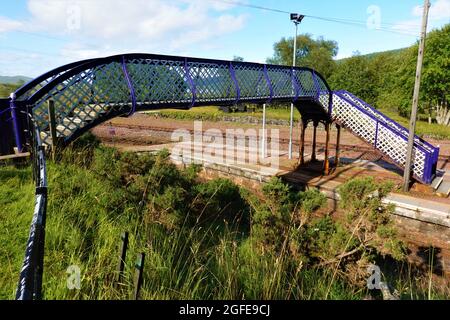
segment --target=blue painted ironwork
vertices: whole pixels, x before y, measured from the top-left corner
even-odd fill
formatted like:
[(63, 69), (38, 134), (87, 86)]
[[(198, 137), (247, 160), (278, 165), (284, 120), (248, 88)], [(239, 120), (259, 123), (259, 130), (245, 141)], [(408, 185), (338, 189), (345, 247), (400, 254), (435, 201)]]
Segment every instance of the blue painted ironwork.
[[(313, 101), (326, 112), (331, 120), (343, 121), (342, 103), (346, 104), (347, 128), (372, 143), (376, 134), (377, 148), (387, 143), (383, 134), (403, 144), (408, 135), (407, 130), (350, 93), (342, 91), (332, 92), (321, 75), (310, 68), (292, 67), (251, 63), (145, 54), (128, 54), (81, 61), (58, 68), (31, 81), (17, 91), (17, 100), (23, 105), (31, 105), (37, 125), (41, 128), (44, 142), (50, 144), (46, 101), (51, 98), (55, 101), (58, 126), (57, 133), (67, 144), (91, 127), (93, 123), (99, 123), (114, 116), (132, 113), (136, 111), (166, 108), (188, 108), (205, 105), (232, 105), (244, 102), (258, 103), (277, 102), (296, 102), (300, 107), (303, 100)], [(416, 178), (423, 182), (430, 181), (435, 173), (439, 150), (416, 136), (414, 144), (421, 156), (420, 163), (416, 164)], [(351, 127), (351, 115), (372, 121), (373, 127), (370, 132), (365, 132), (355, 127)], [(392, 161), (402, 168), (401, 155), (396, 155)], [(384, 153), (395, 154), (385, 148)], [(395, 143), (389, 148), (396, 149)], [(378, 128), (374, 129), (378, 121)]]
[(263, 70), (264, 76), (267, 82), (267, 85), (269, 89), (269, 97), (267, 101), (267, 103), (270, 103), (272, 101), (274, 94), (273, 87), (271, 82), (271, 78), (270, 80), (267, 69), (267, 65), (264, 65), (264, 69)]
[(132, 102), (132, 107), (129, 113), (128, 112), (128, 116), (130, 116), (135, 113), (136, 109), (136, 97), (134, 87), (131, 80), (130, 76), (127, 69), (125, 58), (125, 56), (123, 56), (122, 61), (122, 66), (125, 77), (130, 91), (130, 94)]
[(31, 149), (33, 168), (33, 174), (35, 182), (35, 207), (26, 248), (25, 255), (19, 279), (16, 295), (16, 300), (38, 300), (42, 299), (42, 280), (44, 264), (45, 233), (47, 204), (48, 197), (47, 192), (47, 177), (45, 157), (45, 151), (40, 136), (40, 131), (31, 115), (27, 114), (30, 138), (32, 150)]
[[(377, 137), (377, 150), (389, 157), (393, 163), (403, 169), (405, 165), (406, 145), (408, 138), (400, 129), (392, 125), (395, 122), (383, 115), (383, 117), (377, 117), (377, 112), (374, 111), (375, 109), (367, 105), (363, 107), (350, 98), (345, 91), (338, 91), (333, 94), (339, 98), (341, 108), (343, 101), (347, 106), (348, 112), (342, 110), (338, 112), (333, 111), (333, 116), (335, 120), (340, 121), (346, 117), (351, 120), (356, 117), (352, 114), (351, 110), (357, 110), (371, 121), (374, 128), (378, 122), (387, 133), (387, 136), (383, 139), (400, 139), (399, 142), (391, 143), (384, 148), (380, 146), (380, 136)], [(434, 147), (430, 148), (428, 144), (422, 144), (420, 139), (416, 136), (414, 145), (415, 157), (413, 172), (414, 178), (423, 183), (427, 184), (431, 183), (435, 175), (437, 160), (435, 156), (436, 152), (440, 152)], [(370, 137), (370, 126), (367, 122), (364, 127), (357, 127), (345, 122), (344, 125), (345, 126), (371, 144), (375, 142)], [(334, 103), (335, 109), (338, 103)], [(380, 129), (376, 131), (380, 134)], [(375, 138), (375, 132), (373, 139)], [(435, 168), (432, 170), (429, 168)]]
[[(166, 108), (188, 108), (205, 105), (232, 105), (242, 102), (264, 103), (269, 102), (295, 102), (300, 109), (304, 100), (315, 105), (328, 117), (327, 122), (336, 121), (375, 147), (379, 151), (391, 159), (399, 168), (404, 168), (405, 149), (409, 131), (384, 115), (357, 97), (346, 91), (332, 91), (322, 76), (310, 68), (292, 67), (252, 63), (143, 54), (128, 54), (80, 61), (54, 69), (29, 82), (17, 90), (10, 100), (0, 99), (0, 117), (10, 111), (12, 116), (5, 121), (14, 121), (14, 136), (18, 150), (22, 150), (24, 130), (21, 126), (21, 114), (28, 116), (28, 131), (32, 147), (33, 171), (36, 182), (36, 200), (34, 213), (16, 297), (20, 299), (39, 299), (41, 295), (47, 197), (47, 181), (43, 143), (51, 144), (46, 101), (52, 99), (55, 103), (57, 126), (57, 134), (67, 144), (88, 130), (103, 122), (120, 115), (130, 115), (136, 111)], [(413, 174), (416, 179), (426, 184), (430, 184), (436, 172), (439, 149), (419, 137), (415, 137)]]
[(22, 152), (23, 148), (21, 134), (22, 128), (21, 130), (21, 125), (17, 110), (15, 101), (16, 97), (16, 93), (12, 93), (10, 99), (10, 104), (11, 116), (13, 123), (13, 127), (16, 144), (18, 151), (18, 152)]
[(194, 106), (196, 101), (196, 87), (194, 82), (191, 76), (188, 61), (187, 57), (184, 62), (184, 66), (186, 77), (187, 78), (189, 83), (192, 96), (192, 100), (190, 106), (189, 106), (190, 108)]
[(319, 99), (320, 91), (320, 87), (318, 83), (315, 71), (312, 71), (312, 76), (314, 83), (314, 84), (316, 91), (316, 99)]
[(236, 104), (239, 102), (240, 98), (240, 90), (236, 76), (235, 70), (234, 69), (233, 64), (230, 60), (230, 73), (233, 81), (235, 85), (236, 94), (236, 98), (235, 103)]

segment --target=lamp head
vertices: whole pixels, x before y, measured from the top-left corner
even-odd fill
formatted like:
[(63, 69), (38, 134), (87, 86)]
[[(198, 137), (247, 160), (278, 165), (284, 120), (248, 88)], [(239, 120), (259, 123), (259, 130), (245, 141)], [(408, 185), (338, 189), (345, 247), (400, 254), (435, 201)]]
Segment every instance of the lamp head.
[(304, 15), (302, 15), (295, 13), (291, 13), (290, 16), (290, 20), (294, 22), (294, 23), (298, 23), (302, 22), (302, 21), (304, 17)]

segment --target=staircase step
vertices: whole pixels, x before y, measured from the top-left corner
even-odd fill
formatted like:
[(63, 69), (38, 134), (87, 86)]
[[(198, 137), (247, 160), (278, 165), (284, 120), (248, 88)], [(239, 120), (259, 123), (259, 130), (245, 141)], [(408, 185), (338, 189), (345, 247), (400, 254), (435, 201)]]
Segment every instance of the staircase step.
[(84, 111), (76, 111), (74, 114), (74, 116), (85, 120), (86, 121), (91, 121), (95, 119), (97, 117), (98, 113), (93, 111), (89, 113)]
[(446, 181), (448, 180), (442, 182), (436, 192), (436, 193), (438, 196), (447, 198), (450, 194), (450, 181)]
[(68, 118), (64, 118), (63, 121), (64, 125), (79, 124), (83, 123), (84, 121), (85, 123), (85, 120), (77, 117), (66, 117)]
[(99, 105), (86, 105), (81, 111), (83, 111), (87, 113), (91, 113), (92, 115), (92, 112), (99, 113), (105, 113), (110, 108), (105, 106)]
[[(75, 125), (70, 125), (66, 126), (62, 125), (58, 125), (56, 129), (57, 129), (57, 133), (60, 133), (62, 134), (62, 136), (66, 137), (72, 134), (74, 130), (75, 130), (79, 127)], [(56, 135), (59, 136), (58, 134)]]
[(444, 177), (442, 176), (438, 176), (434, 178), (432, 182), (431, 186), (434, 190), (438, 190), (438, 189), (442, 183), (444, 179)]

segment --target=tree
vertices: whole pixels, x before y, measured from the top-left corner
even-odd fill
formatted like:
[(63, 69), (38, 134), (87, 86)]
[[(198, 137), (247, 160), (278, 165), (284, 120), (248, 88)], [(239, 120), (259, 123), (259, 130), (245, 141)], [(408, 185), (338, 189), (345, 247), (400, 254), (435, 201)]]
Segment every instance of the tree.
[[(431, 32), (427, 37), (422, 73), (419, 107), (419, 113), (427, 112), (430, 123), (434, 117), (439, 124), (450, 125), (450, 112), (449, 108), (450, 94), (450, 44), (448, 40), (450, 37), (450, 23), (442, 28)], [(398, 93), (401, 100), (399, 105), (401, 114), (407, 116), (410, 112), (411, 108), (417, 60), (418, 43), (405, 51), (398, 69), (397, 78)]]
[(422, 77), (423, 101), (430, 111), (434, 108), (436, 113), (435, 117), (438, 124), (450, 125), (450, 51), (450, 23), (439, 30), (431, 32), (427, 40)]
[(235, 55), (232, 60), (232, 61), (239, 62), (244, 62), (244, 58), (240, 56), (237, 56)]
[(356, 55), (341, 61), (336, 65), (335, 71), (329, 79), (329, 83), (333, 90), (339, 90), (344, 89), (351, 92), (369, 103), (373, 103), (376, 97), (375, 84), (376, 73), (370, 67), (368, 59), (356, 52)]
[(16, 84), (0, 84), (0, 98), (8, 98), (12, 92), (13, 92), (18, 89), (21, 85), (20, 83)]
[[(320, 37), (315, 40), (308, 34), (298, 35), (297, 40), (296, 66), (303, 66), (313, 68), (327, 78), (331, 75), (335, 67), (335, 62), (333, 59), (338, 54), (338, 45), (336, 41), (326, 40), (322, 37)], [(293, 57), (294, 37), (290, 38), (283, 38), (278, 42), (274, 44), (274, 56), (268, 59), (267, 62), (273, 64), (288, 65), (292, 65)]]

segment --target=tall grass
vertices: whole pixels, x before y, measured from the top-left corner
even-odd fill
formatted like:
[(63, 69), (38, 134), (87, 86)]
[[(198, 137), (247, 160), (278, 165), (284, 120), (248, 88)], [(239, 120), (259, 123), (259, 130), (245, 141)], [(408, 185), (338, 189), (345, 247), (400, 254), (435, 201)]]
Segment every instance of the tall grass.
[[(319, 220), (308, 227), (299, 222), (293, 212), (302, 212), (301, 220), (321, 206), (322, 200), (317, 192), (296, 194), (276, 181), (265, 187), (265, 198), (259, 198), (223, 179), (203, 182), (196, 177), (197, 168), (178, 169), (168, 162), (166, 155), (144, 156), (125, 154), (93, 144), (72, 147), (65, 152), (58, 163), (49, 162), (49, 195), (43, 287), (45, 299), (132, 299), (133, 291), (134, 264), (138, 253), (146, 253), (144, 280), (141, 299), (360, 299), (368, 293), (365, 288), (336, 273), (334, 268), (322, 267), (315, 262), (324, 245), (330, 247), (326, 240), (339, 234), (328, 228), (332, 222)], [(0, 167), (0, 241), (0, 299), (13, 299), (21, 265), (33, 209), (33, 187), (30, 170), (11, 167)], [(120, 234), (125, 231), (130, 231), (130, 240), (123, 280), (117, 284), (117, 266), (119, 258)], [(68, 290), (66, 268), (76, 264), (81, 270), (81, 290)], [(414, 287), (410, 298), (435, 298), (439, 295), (419, 295)], [(402, 285), (404, 281), (397, 276), (392, 281), (401, 290), (408, 292)]]

